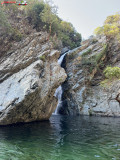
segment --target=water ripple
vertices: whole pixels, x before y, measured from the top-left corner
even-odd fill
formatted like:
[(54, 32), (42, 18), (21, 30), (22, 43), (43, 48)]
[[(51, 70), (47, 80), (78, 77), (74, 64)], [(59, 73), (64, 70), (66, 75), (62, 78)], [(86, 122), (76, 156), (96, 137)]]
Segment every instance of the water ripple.
[(120, 119), (116, 118), (90, 117), (76, 117), (60, 116), (52, 116), (49, 122), (38, 122), (34, 123), (11, 126), (0, 128), (0, 160), (98, 160), (120, 160)]

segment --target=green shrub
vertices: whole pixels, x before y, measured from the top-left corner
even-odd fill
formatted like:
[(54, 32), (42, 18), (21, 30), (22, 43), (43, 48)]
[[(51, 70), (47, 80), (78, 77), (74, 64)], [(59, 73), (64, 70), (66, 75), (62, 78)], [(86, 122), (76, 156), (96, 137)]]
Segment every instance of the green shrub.
[(107, 54), (107, 44), (104, 44), (103, 49), (99, 54), (97, 54), (94, 56), (92, 57), (95, 59), (96, 63), (99, 63), (103, 56)]
[(40, 61), (41, 59), (44, 63), (45, 61), (45, 55), (41, 55), (43, 56), (40, 56)]
[(107, 80), (109, 79), (104, 79), (106, 80), (100, 82), (100, 86), (106, 88), (107, 88), (111, 85), (111, 81)]
[(13, 29), (12, 34), (10, 38), (12, 40), (14, 40), (18, 42), (21, 41), (22, 37), (23, 39), (23, 33), (22, 35), (18, 29)]
[(86, 56), (91, 52), (93, 51), (90, 49), (84, 53), (83, 52), (82, 59), (82, 65), (88, 66), (88, 69), (91, 74), (93, 70), (93, 69), (97, 68), (98, 69), (102, 62), (101, 60), (103, 56), (105, 56), (107, 53), (107, 46), (105, 43), (104, 46), (102, 47), (104, 47), (102, 51), (99, 53), (89, 58), (87, 57)]
[(7, 5), (5, 6), (5, 10), (9, 10), (10, 15), (16, 17), (19, 12), (19, 7), (15, 4), (11, 4), (13, 5)]
[(53, 44), (54, 49), (60, 50), (63, 46), (62, 45), (62, 41), (56, 37), (50, 37), (50, 39)]
[(104, 73), (104, 74), (107, 79), (120, 78), (120, 68), (118, 67), (106, 67), (106, 68), (103, 73)]
[(82, 57), (86, 56), (90, 54), (92, 50), (90, 49), (87, 50), (87, 51), (82, 54)]
[(10, 34), (12, 30), (12, 27), (8, 20), (8, 17), (1, 6), (0, 7), (0, 26), (3, 34), (6, 36)]
[(97, 63), (95, 59), (93, 57), (89, 58), (84, 57), (83, 59), (82, 57), (82, 65), (84, 65), (86, 67), (87, 66), (89, 73), (93, 73), (92, 72), (95, 67), (97, 67)]
[(120, 78), (120, 68), (118, 67), (111, 67), (110, 66), (106, 67), (106, 68), (103, 73), (104, 73), (104, 74), (106, 78), (105, 80), (101, 81), (100, 86), (104, 87), (105, 88), (109, 88), (113, 83), (115, 81), (119, 78)]

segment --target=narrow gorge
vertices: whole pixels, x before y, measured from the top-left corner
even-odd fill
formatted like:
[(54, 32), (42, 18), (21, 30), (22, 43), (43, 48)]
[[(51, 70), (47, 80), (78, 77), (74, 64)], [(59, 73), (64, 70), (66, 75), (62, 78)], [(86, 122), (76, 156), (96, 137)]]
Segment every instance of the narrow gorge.
[[(55, 96), (58, 100), (58, 103), (54, 113), (55, 115), (59, 114), (59, 111), (63, 104), (62, 103), (62, 98), (63, 92), (61, 84), (56, 90), (55, 92)], [(62, 53), (64, 54), (60, 56), (58, 60), (58, 64), (61, 66), (65, 57), (67, 53), (66, 51), (65, 53)]]
[[(72, 1), (56, 0), (22, 0), (8, 1), (0, 0), (0, 160), (120, 160), (120, 12), (118, 12), (120, 4), (119, 0), (109, 1), (91, 1), (87, 0), (83, 1), (77, 0)], [(103, 24), (95, 29), (94, 27)]]
[(120, 115), (120, 103), (119, 99), (120, 91), (120, 80), (118, 79), (114, 79), (111, 81), (104, 81), (105, 77), (103, 73), (103, 71), (109, 64), (113, 67), (120, 67), (119, 64), (119, 51), (120, 49), (118, 40), (112, 39), (108, 42), (107, 42), (105, 37), (101, 37), (95, 38), (96, 37), (91, 37), (91, 38), (85, 41), (83, 41), (81, 46), (76, 49), (69, 51), (65, 58), (63, 66), (67, 74), (67, 78), (66, 80), (62, 85), (63, 92), (62, 97), (62, 106), (60, 110), (61, 115), (62, 114), (69, 115), (86, 115), (93, 116), (91, 115), (102, 116), (112, 116), (119, 117)]
[[(37, 2), (30, 2), (31, 7), (26, 5), (26, 8), (19, 8), (15, 5), (11, 6), (0, 6), (1, 11), (0, 42), (1, 47), (0, 58), (0, 125), (5, 125), (17, 123), (24, 123), (28, 122), (48, 120), (52, 114), (68, 115), (107, 116), (111, 116), (120, 117), (120, 82), (119, 78), (120, 72), (119, 56), (120, 46), (120, 42), (118, 34), (119, 30), (119, 14), (114, 15), (107, 18), (103, 27), (98, 27), (95, 31), (95, 36), (91, 36), (87, 39), (82, 41), (81, 34), (77, 32), (71, 23), (64, 21), (58, 17), (56, 13), (53, 12), (52, 6), (48, 3), (43, 1)], [(54, 22), (53, 25), (50, 20)], [(15, 11), (16, 15), (13, 16)]]

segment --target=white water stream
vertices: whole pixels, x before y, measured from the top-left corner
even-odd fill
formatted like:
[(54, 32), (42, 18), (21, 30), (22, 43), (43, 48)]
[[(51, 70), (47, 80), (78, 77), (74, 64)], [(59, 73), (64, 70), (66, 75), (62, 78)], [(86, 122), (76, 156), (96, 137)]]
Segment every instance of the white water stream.
[[(63, 90), (62, 92), (62, 86), (60, 86), (56, 89), (55, 96), (58, 100), (58, 102), (55, 112), (53, 114), (57, 115), (59, 110), (59, 107), (62, 102), (62, 94)], [(67, 54), (67, 52), (63, 54), (58, 60), (59, 65), (61, 66), (62, 63), (66, 54)]]

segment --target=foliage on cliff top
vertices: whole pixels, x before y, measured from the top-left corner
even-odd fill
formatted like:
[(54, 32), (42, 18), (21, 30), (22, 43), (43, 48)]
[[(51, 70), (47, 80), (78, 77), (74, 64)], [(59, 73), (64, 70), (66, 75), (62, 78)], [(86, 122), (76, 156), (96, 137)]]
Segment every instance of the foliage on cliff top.
[(0, 29), (3, 31), (0, 33), (5, 34), (9, 34), (12, 29), (12, 28), (8, 20), (7, 16), (4, 12), (3, 8), (0, 6)]
[(115, 15), (108, 16), (104, 23), (105, 24), (101, 27), (97, 27), (94, 31), (95, 34), (98, 35), (104, 35), (108, 38), (115, 37), (120, 41), (120, 13), (116, 13)]
[[(21, 26), (17, 24), (19, 23), (18, 20), (19, 16), (18, 18), (18, 14), (21, 14), (19, 13), (23, 11), (20, 11), (17, 6), (18, 5), (13, 4), (11, 5), (0, 5), (0, 30), (1, 28), (0, 35), (0, 39), (1, 37), (3, 41), (6, 38), (8, 38), (8, 40), (20, 41), (22, 39), (23, 35), (20, 30), (20, 28)], [(0, 1), (1, 3), (1, 0)]]
[(42, 0), (41, 1), (33, 0), (30, 2), (33, 3), (33, 4), (26, 7), (26, 13), (28, 17), (29, 21), (33, 26), (34, 24), (34, 28), (39, 31), (41, 30), (49, 32), (49, 36), (48, 38), (49, 40), (50, 36), (57, 36), (62, 42), (64, 47), (68, 46), (72, 49), (77, 47), (80, 46), (81, 40), (81, 34), (78, 33), (70, 22), (63, 21), (63, 20), (58, 17), (57, 12), (57, 8), (54, 4), (50, 4), (50, 2), (46, 2)]
[[(57, 37), (58, 41), (61, 40), (63, 45), (63, 47), (70, 47), (70, 49), (80, 46), (81, 40), (81, 34), (78, 33), (70, 22), (63, 21), (63, 20), (58, 17), (57, 12), (57, 8), (51, 1), (37, 0), (30, 0), (26, 6), (19, 6), (15, 4), (8, 5), (4, 4), (5, 5), (0, 6), (0, 30), (2, 26), (2, 28), (4, 32), (1, 32), (6, 36), (14, 37), (14, 40), (20, 40), (22, 36), (19, 34), (21, 33), (24, 35), (27, 33), (24, 33), (24, 29), (22, 29), (22, 32), (21, 32), (20, 28), (22, 28), (21, 21), (24, 21), (26, 17), (28, 20), (31, 27), (32, 25), (34, 30), (35, 29), (38, 31), (47, 31), (49, 34), (48, 40), (51, 40), (53, 36), (54, 37)], [(16, 30), (18, 30), (19, 33), (16, 37)], [(25, 29), (29, 28), (29, 27), (28, 23), (25, 28)], [(16, 28), (16, 22), (20, 24), (19, 25), (18, 24)], [(0, 0), (1, 3), (2, 0)], [(14, 30), (15, 28), (15, 32)]]

